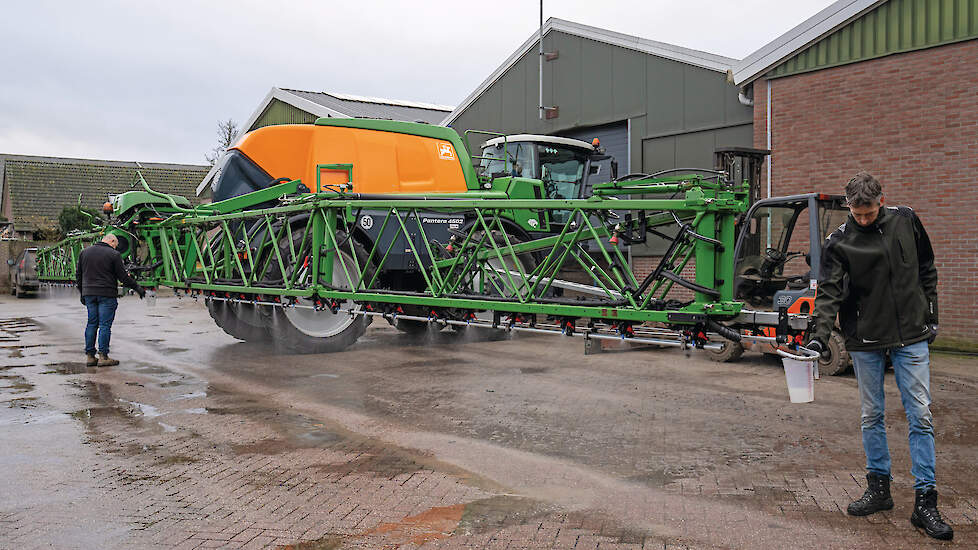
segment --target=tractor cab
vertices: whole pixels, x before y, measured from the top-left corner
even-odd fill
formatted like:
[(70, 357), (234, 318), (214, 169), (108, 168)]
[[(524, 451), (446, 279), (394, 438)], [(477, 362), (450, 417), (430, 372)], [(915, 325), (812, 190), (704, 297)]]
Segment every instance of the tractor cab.
[[(591, 192), (590, 176), (597, 176), (600, 172), (599, 161), (611, 159), (600, 147), (600, 143), (591, 144), (577, 139), (545, 135), (520, 134), (493, 138), (482, 145), (477, 172), (480, 178), (487, 181), (502, 177), (526, 178), (542, 182), (541, 199), (571, 199), (586, 198)], [(552, 223), (565, 223), (569, 212), (556, 210)], [(612, 173), (617, 171), (616, 162), (612, 160)], [(606, 179), (614, 179), (616, 174), (604, 175)]]
[(597, 161), (607, 159), (602, 150), (589, 143), (576, 139), (543, 135), (519, 134), (491, 139), (483, 144), (478, 172), (484, 178), (504, 177), (509, 176), (540, 180), (544, 182), (545, 199), (571, 199), (582, 198), (590, 175), (597, 175), (599, 171)]
[(811, 193), (807, 194), (765, 199), (756, 202), (740, 221), (739, 237), (735, 253), (735, 298), (759, 310), (778, 310), (786, 306), (789, 313), (810, 313), (813, 306), (821, 264), (821, 248), (825, 238), (848, 218), (848, 210), (843, 196)]

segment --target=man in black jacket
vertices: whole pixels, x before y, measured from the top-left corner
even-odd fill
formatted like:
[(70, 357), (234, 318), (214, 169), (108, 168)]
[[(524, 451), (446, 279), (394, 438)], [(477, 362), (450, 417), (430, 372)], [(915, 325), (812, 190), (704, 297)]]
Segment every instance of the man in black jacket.
[[(108, 356), (111, 328), (117, 307), (118, 281), (133, 290), (143, 299), (145, 292), (134, 279), (127, 274), (123, 266), (120, 253), (116, 249), (118, 245), (118, 237), (108, 233), (101, 241), (83, 250), (79, 256), (75, 281), (81, 296), (81, 303), (87, 307), (88, 319), (85, 331), (87, 366), (114, 366), (120, 363)], [(100, 357), (96, 359), (96, 333), (98, 337), (98, 351)]]
[(847, 348), (853, 360), (861, 399), (861, 426), (864, 449), (867, 459), (867, 488), (863, 496), (849, 505), (848, 513), (857, 517), (894, 508), (890, 492), (890, 459), (884, 421), (884, 375), (887, 351), (891, 359), (909, 426), (909, 442), (916, 499), (910, 521), (933, 538), (951, 540), (954, 532), (942, 519), (937, 509), (934, 433), (930, 409), (929, 370), (929, 344), (936, 338), (938, 330), (937, 277), (933, 251), (928, 236), (916, 214), (909, 207), (883, 207), (882, 190), (878, 180), (861, 171), (845, 187), (850, 214), (849, 220), (828, 237), (823, 250), (823, 268), (816, 297), (815, 326), (809, 347), (823, 353), (837, 317)]

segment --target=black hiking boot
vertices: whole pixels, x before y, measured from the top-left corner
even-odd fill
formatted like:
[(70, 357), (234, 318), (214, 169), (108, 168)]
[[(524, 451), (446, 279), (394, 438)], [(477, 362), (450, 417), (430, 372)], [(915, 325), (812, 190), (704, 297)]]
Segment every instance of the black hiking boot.
[(119, 361), (111, 358), (105, 353), (99, 353), (98, 366), (103, 367), (120, 365)]
[(937, 508), (937, 500), (938, 494), (936, 490), (932, 488), (924, 490), (918, 489), (915, 492), (915, 503), (911, 518), (911, 522), (914, 526), (925, 530), (926, 534), (931, 537), (940, 540), (953, 540), (953, 529), (947, 524), (943, 520)]
[(97, 366), (98, 362), (98, 360), (94, 354), (87, 354), (86, 366), (88, 367), (92, 367)]
[(875, 513), (879, 511), (892, 509), (894, 505), (890, 492), (890, 480), (888, 476), (881, 475), (871, 472), (866, 475), (867, 481), (867, 488), (863, 496), (859, 499), (849, 504), (847, 511), (849, 515), (856, 516), (864, 516)]

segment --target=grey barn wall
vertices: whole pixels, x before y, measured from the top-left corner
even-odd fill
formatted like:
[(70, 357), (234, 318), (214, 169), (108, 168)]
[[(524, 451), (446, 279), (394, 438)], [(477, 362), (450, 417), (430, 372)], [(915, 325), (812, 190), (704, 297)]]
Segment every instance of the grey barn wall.
[[(537, 48), (528, 51), (455, 119), (451, 126), (462, 133), (469, 128), (504, 133), (520, 132), (554, 134), (578, 128), (630, 120), (631, 161), (630, 172), (649, 172), (678, 167), (712, 167), (712, 151), (719, 146), (752, 146), (752, 109), (737, 100), (738, 89), (719, 72), (557, 31), (551, 31), (544, 38), (545, 52), (559, 51), (559, 58), (544, 63), (544, 104), (559, 106), (559, 118), (539, 121), (537, 110)], [(472, 136), (471, 145), (476, 148), (487, 136)], [(618, 159), (624, 174), (626, 159)]]

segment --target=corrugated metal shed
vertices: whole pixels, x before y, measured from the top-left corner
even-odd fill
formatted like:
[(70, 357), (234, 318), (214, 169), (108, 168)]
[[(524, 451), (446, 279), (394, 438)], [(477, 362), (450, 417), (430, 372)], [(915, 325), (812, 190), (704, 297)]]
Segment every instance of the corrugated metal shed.
[(250, 127), (252, 130), (272, 125), (283, 124), (311, 124), (315, 122), (317, 116), (283, 101), (273, 98), (261, 114)]
[[(559, 53), (543, 65), (543, 105), (559, 107), (558, 116), (540, 120), (538, 106), (538, 54), (539, 34), (535, 33), (446, 119), (460, 134), (468, 130), (581, 136), (587, 140), (614, 127), (614, 138), (626, 141), (625, 152), (616, 155), (621, 172), (650, 172), (682, 166), (712, 166), (714, 148), (722, 146), (749, 146), (752, 142), (752, 109), (738, 101), (738, 89), (727, 81), (727, 71), (737, 60), (552, 18), (544, 28), (544, 51)], [(470, 144), (475, 147), (487, 138), (477, 134)]]
[(889, 55), (978, 38), (978, 0), (889, 0), (791, 57), (767, 73), (767, 77), (779, 77), (851, 63)]
[(978, 38), (978, 0), (838, 0), (832, 4), (748, 56), (733, 68), (734, 83), (745, 87), (758, 78), (785, 76), (966, 40)]

